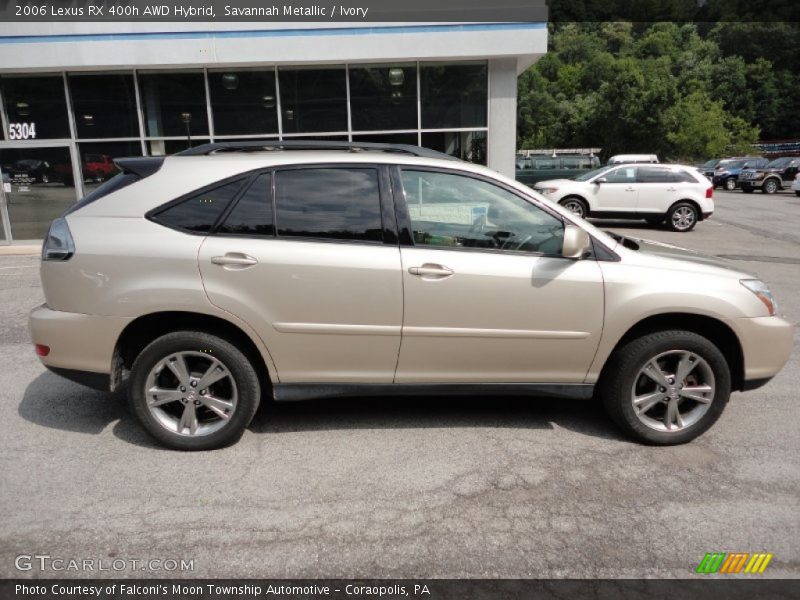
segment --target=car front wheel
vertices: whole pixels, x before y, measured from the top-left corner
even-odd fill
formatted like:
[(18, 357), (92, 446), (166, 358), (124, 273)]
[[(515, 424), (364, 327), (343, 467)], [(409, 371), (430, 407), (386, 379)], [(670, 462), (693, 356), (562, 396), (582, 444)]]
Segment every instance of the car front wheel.
[(737, 185), (737, 181), (732, 178), (728, 178), (730, 179), (725, 180), (724, 185), (725, 189), (729, 191), (732, 191), (736, 189)]
[(674, 445), (689, 442), (709, 429), (721, 415), (729, 399), (731, 388), (731, 379), (728, 364), (721, 352), (711, 341), (693, 332), (675, 330), (651, 333), (634, 339), (615, 351), (605, 369), (598, 390), (610, 418), (629, 436), (639, 441), (656, 445)]
[(576, 197), (569, 197), (562, 200), (560, 203), (563, 207), (579, 217), (584, 218), (588, 215), (588, 207), (585, 201)]
[(161, 443), (171, 448), (181, 450), (209, 450), (229, 445), (239, 440), (256, 411), (260, 400), (260, 387), (257, 374), (248, 358), (226, 340), (206, 333), (193, 331), (180, 331), (161, 336), (147, 346), (136, 359), (131, 369), (128, 394), (132, 410), (146, 430)]
[(666, 220), (672, 230), (678, 232), (687, 232), (692, 230), (695, 226), (698, 220), (699, 216), (697, 208), (692, 204), (688, 202), (681, 202), (670, 208)]

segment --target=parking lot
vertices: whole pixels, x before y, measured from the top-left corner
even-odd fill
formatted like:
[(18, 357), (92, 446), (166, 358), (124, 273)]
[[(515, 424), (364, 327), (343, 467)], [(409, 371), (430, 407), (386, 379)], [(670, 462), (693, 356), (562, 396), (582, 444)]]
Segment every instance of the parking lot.
[[(690, 577), (707, 551), (775, 553), (764, 577), (800, 577), (800, 366), (797, 333), (791, 362), (768, 386), (746, 394), (736, 393), (721, 419), (708, 433), (689, 445), (669, 448), (644, 447), (621, 437), (595, 403), (541, 399), (362, 399), (263, 406), (238, 446), (209, 453), (180, 453), (161, 449), (142, 432), (121, 397), (88, 390), (47, 372), (34, 356), (27, 331), (27, 311), (43, 299), (38, 279), (38, 257), (0, 255), (0, 467), (2, 471), (0, 577), (144, 575), (136, 571), (67, 573), (15, 570), (14, 559), (18, 554), (42, 554), (69, 559), (194, 559), (192, 573), (151, 573), (156, 576), (264, 577)], [(789, 321), (800, 322), (800, 198), (785, 192), (774, 195), (717, 192), (715, 216), (686, 235), (645, 227), (639, 222), (606, 221), (597, 224), (627, 235), (651, 238), (726, 257), (769, 283)]]

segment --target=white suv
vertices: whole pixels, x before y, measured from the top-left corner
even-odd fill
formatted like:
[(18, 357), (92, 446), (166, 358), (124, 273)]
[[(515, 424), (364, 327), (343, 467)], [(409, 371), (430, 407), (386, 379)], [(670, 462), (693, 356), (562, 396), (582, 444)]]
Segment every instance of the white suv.
[(534, 189), (581, 217), (644, 219), (653, 225), (665, 222), (673, 231), (686, 232), (692, 230), (698, 221), (709, 218), (714, 211), (713, 196), (713, 187), (696, 168), (682, 165), (654, 165), (629, 164), (600, 168), (572, 179), (550, 180), (537, 183)]
[(359, 395), (514, 394), (586, 399), (596, 394), (621, 428), (636, 439), (655, 444), (682, 444), (701, 434), (719, 418), (732, 390), (749, 390), (764, 384), (785, 364), (793, 345), (793, 326), (777, 316), (777, 306), (766, 284), (723, 261), (666, 245), (609, 236), (519, 183), (484, 168), (415, 147), (317, 142), (208, 144), (178, 156), (118, 160), (122, 171), (52, 224), (43, 248), (41, 275), (46, 303), (30, 313), (31, 336), (43, 363), (57, 374), (108, 390), (126, 384), (133, 413), (153, 436), (175, 449), (210, 449), (234, 442), (242, 435), (263, 397), (285, 400)]

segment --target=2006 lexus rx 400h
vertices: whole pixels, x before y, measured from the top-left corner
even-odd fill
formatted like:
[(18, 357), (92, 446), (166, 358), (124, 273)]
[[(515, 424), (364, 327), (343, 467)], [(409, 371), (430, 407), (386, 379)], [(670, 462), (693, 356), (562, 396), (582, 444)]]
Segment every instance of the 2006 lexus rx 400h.
[(793, 333), (764, 282), (719, 260), (669, 245), (608, 235), (525, 186), (489, 170), (415, 147), (302, 143), (210, 144), (171, 157), (121, 159), (119, 174), (53, 222), (43, 248), (41, 273), (46, 303), (31, 311), (30, 325), (37, 352), (49, 370), (107, 391), (126, 384), (132, 410), (146, 430), (168, 447), (189, 450), (210, 449), (238, 441), (264, 396), (282, 400), (362, 395), (511, 394), (602, 399), (612, 419), (630, 436), (651, 444), (680, 444), (699, 436), (719, 418), (733, 390), (755, 389), (773, 377), (789, 358)]

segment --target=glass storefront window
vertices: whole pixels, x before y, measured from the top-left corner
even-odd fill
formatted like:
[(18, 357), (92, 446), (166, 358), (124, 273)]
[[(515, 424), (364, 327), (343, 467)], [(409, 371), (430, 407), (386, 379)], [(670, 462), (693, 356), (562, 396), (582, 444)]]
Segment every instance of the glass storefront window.
[(139, 131), (133, 74), (70, 74), (68, 78), (77, 135), (78, 138), (106, 138), (139, 137)]
[(203, 72), (164, 72), (158, 73), (140, 74), (140, 91), (145, 120), (146, 135), (151, 137), (192, 136), (205, 136), (209, 135), (204, 77)]
[(278, 132), (277, 107), (277, 99), (274, 70), (242, 70), (238, 71), (227, 70), (223, 71), (209, 71), (208, 76), (209, 88), (215, 135), (247, 135)]
[(15, 240), (43, 239), (52, 220), (60, 215), (76, 201), (72, 164), (68, 147), (53, 147), (55, 148), (0, 149), (0, 162), (4, 176), (4, 182), (10, 184), (11, 192), (6, 194), (12, 235)]
[(397, 65), (370, 65), (349, 68), (350, 84), (352, 130), (366, 130), (417, 129), (417, 73), (415, 64), (399, 64)]
[(487, 137), (485, 131), (469, 131), (467, 132), (436, 132), (422, 133), (422, 146), (434, 150), (448, 154), (469, 162), (486, 165)]
[(1, 76), (0, 81), (9, 124), (9, 140), (25, 140), (70, 138), (70, 133), (63, 79), (60, 74), (50, 76)]
[(347, 130), (347, 106), (346, 73), (344, 67), (299, 67), (278, 70), (281, 99), (283, 133), (331, 132)]
[(81, 169), (83, 177), (85, 194), (90, 193), (105, 181), (117, 174), (119, 170), (114, 163), (114, 159), (129, 156), (142, 156), (141, 145), (138, 141), (130, 142), (115, 142), (83, 143), (78, 145), (81, 163)]
[(396, 144), (405, 144), (417, 146), (418, 144), (418, 136), (416, 132), (411, 133), (372, 134), (354, 134), (352, 138), (354, 142), (385, 143)]
[(149, 155), (156, 156), (171, 155), (193, 147), (209, 143), (211, 139), (205, 138), (200, 139), (192, 138), (190, 142), (188, 139), (172, 140), (148, 140), (148, 147)]
[(450, 128), (483, 127), (487, 125), (488, 79), (487, 66), (486, 62), (467, 63), (434, 63), (422, 64), (420, 73), (421, 113), (422, 127), (427, 129)]

